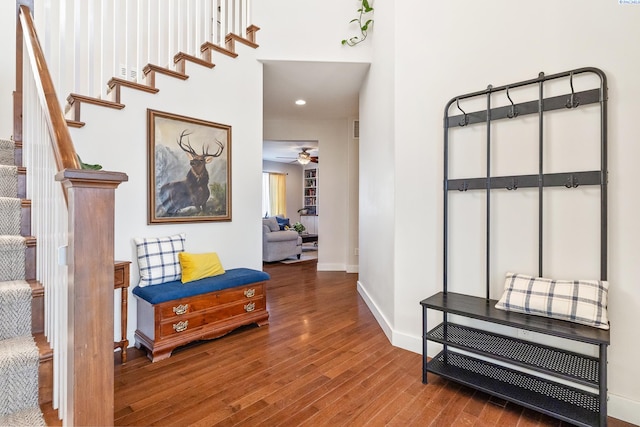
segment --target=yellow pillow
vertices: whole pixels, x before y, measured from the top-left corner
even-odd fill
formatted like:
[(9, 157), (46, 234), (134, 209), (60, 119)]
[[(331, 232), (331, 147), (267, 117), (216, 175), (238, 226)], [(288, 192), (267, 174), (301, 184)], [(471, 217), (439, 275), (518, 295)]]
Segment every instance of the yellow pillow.
[(182, 275), (181, 280), (183, 284), (189, 282), (208, 277), (224, 274), (225, 271), (221, 264), (218, 256), (216, 252), (208, 253), (194, 254), (183, 252), (179, 252), (178, 256), (182, 271)]

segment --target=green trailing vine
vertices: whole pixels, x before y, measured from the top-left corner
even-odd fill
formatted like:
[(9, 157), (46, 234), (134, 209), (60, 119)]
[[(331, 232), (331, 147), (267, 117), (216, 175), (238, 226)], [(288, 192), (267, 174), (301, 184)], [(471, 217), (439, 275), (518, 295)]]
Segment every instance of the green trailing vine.
[(77, 155), (77, 158), (80, 164), (81, 168), (81, 169), (90, 170), (101, 170), (102, 168), (103, 167), (99, 164), (89, 164), (82, 162), (82, 161), (79, 155)]
[(354, 46), (362, 42), (367, 38), (369, 26), (373, 23), (373, 19), (366, 19), (368, 13), (372, 13), (374, 9), (370, 5), (368, 0), (360, 0), (361, 6), (357, 11), (359, 14), (358, 18), (355, 18), (349, 22), (352, 23), (357, 22), (361, 35), (355, 36), (348, 39), (344, 39), (341, 41), (342, 45)]

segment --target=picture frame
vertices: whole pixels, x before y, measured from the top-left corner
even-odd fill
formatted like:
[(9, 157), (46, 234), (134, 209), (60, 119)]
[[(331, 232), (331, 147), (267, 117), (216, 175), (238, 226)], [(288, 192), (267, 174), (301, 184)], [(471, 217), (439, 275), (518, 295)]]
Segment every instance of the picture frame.
[(232, 130), (231, 126), (156, 110), (147, 109), (148, 165), (148, 224), (231, 221), (231, 146)]

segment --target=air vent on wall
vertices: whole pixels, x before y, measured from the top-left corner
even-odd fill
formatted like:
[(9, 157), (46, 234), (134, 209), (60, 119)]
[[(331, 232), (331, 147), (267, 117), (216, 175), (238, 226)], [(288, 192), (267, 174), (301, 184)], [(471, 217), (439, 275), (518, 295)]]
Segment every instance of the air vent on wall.
[(129, 80), (135, 81), (137, 80), (137, 76), (138, 74), (136, 69), (132, 68), (131, 68), (127, 70), (126, 66), (120, 63), (119, 72), (120, 77)]
[(355, 120), (354, 119), (352, 128), (353, 134), (353, 138), (355, 139), (359, 139), (359, 120)]

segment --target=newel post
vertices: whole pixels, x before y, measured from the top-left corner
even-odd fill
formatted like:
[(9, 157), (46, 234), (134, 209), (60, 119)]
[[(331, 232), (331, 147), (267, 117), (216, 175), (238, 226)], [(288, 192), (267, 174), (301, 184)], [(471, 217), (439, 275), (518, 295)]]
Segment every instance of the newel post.
[(68, 408), (65, 418), (66, 425), (81, 426), (108, 426), (114, 423), (114, 374), (113, 359), (114, 321), (114, 227), (115, 189), (128, 178), (126, 173), (67, 169), (57, 173), (56, 180), (61, 181), (67, 192), (69, 231), (69, 244), (67, 254), (69, 292), (68, 296), (67, 393)]

